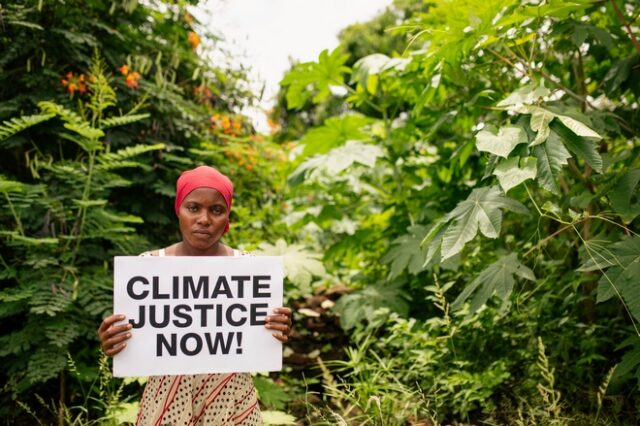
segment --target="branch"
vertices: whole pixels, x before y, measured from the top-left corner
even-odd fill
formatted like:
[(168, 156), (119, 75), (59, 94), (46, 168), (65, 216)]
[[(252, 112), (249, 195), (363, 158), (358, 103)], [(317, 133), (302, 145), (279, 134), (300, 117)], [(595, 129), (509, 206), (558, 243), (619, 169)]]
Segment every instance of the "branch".
[(637, 39), (635, 35), (630, 27), (630, 24), (626, 20), (624, 16), (618, 6), (615, 0), (610, 0), (611, 3), (617, 16), (622, 23), (624, 27), (625, 27), (638, 54), (640, 54), (640, 43)]

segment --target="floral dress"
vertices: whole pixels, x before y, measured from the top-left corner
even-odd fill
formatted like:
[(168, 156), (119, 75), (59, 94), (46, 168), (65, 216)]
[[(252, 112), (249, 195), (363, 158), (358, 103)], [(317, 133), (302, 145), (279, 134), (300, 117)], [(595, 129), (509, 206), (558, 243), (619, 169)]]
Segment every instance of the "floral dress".
[[(262, 426), (262, 422), (255, 389), (249, 373), (217, 373), (209, 374), (166, 376), (153, 376), (149, 378), (143, 393), (137, 418), (136, 425), (145, 426), (158, 426), (163, 425), (180, 426), (223, 425)], [(248, 254), (234, 250), (234, 256), (242, 256)], [(165, 252), (162, 248), (157, 255), (164, 256)], [(141, 256), (152, 256), (150, 251)]]

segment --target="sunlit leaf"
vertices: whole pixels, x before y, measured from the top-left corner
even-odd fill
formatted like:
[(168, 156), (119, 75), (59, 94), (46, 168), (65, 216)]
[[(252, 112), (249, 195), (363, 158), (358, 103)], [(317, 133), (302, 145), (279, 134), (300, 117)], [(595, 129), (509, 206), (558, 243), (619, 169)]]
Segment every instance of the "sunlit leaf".
[(529, 179), (534, 179), (536, 176), (536, 159), (532, 157), (525, 158), (521, 168), (520, 165), (520, 159), (517, 157), (513, 157), (502, 162), (494, 169), (494, 174), (498, 179), (502, 188), (505, 193), (514, 187)]
[(470, 296), (475, 293), (470, 303), (470, 313), (476, 312), (479, 308), (485, 304), (494, 293), (505, 303), (508, 299), (513, 290), (515, 282), (515, 276), (532, 281), (536, 280), (535, 276), (529, 268), (519, 262), (517, 254), (513, 253), (504, 256), (488, 266), (469, 284), (464, 289), (452, 304), (452, 309), (459, 309)]
[(500, 128), (496, 133), (489, 129), (482, 129), (476, 136), (476, 145), (479, 151), (487, 152), (501, 157), (506, 158), (517, 145), (523, 143), (527, 143), (527, 136), (525, 131), (521, 127), (511, 126), (506, 126)]

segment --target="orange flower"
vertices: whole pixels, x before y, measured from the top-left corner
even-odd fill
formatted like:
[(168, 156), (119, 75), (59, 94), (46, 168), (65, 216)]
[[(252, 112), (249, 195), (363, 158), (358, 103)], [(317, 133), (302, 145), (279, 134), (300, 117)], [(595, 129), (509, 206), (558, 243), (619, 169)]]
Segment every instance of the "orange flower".
[(126, 75), (125, 82), (127, 86), (128, 87), (132, 89), (136, 89), (140, 86), (139, 85), (138, 79), (139, 80), (141, 76), (138, 72), (134, 71)]
[(79, 76), (75, 76), (73, 72), (69, 72), (66, 74), (66, 78), (61, 79), (62, 86), (66, 88), (68, 93), (72, 95), (77, 91), (82, 94), (87, 92), (87, 87), (85, 83), (85, 78), (84, 74), (80, 74)]
[(194, 50), (198, 47), (201, 41), (200, 38), (197, 33), (196, 33), (192, 31), (188, 32), (188, 41)]
[(118, 70), (120, 73), (126, 76), (129, 74), (129, 68), (127, 64), (123, 64)]

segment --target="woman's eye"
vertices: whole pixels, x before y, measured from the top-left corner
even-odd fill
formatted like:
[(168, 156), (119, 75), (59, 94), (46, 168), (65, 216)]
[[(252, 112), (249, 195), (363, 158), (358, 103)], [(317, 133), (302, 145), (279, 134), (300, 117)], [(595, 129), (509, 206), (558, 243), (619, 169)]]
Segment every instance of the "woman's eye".
[(197, 211), (197, 206), (188, 206), (188, 211), (193, 213)]
[(223, 211), (221, 207), (213, 207), (212, 210), (213, 213), (217, 215), (219, 215), (223, 213)]

